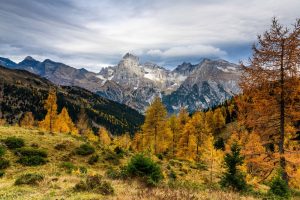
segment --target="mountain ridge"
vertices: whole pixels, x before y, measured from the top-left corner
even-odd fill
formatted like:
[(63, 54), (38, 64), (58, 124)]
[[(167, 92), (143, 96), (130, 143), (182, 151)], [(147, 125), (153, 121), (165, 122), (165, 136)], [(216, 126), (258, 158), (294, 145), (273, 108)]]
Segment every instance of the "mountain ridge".
[(7, 63), (6, 66), (10, 68), (20, 68), (26, 70), (44, 77), (58, 85), (77, 86), (84, 88), (106, 98), (125, 104), (143, 113), (155, 96), (161, 96), (170, 113), (174, 112), (178, 112), (181, 107), (185, 107), (191, 112), (200, 109), (204, 109), (221, 103), (230, 98), (239, 92), (238, 81), (241, 74), (241, 71), (238, 65), (229, 62), (221, 59), (213, 60), (205, 58), (201, 60), (198, 64), (192, 64), (188, 62), (184, 62), (176, 67), (172, 70), (166, 69), (154, 63), (149, 62), (141, 63), (139, 57), (127, 52), (117, 65), (103, 68), (97, 73), (91, 72), (83, 68), (77, 69), (67, 65), (47, 59), (42, 62), (36, 61), (33, 57), (28, 56), (18, 64), (6, 59), (0, 57), (0, 62)]

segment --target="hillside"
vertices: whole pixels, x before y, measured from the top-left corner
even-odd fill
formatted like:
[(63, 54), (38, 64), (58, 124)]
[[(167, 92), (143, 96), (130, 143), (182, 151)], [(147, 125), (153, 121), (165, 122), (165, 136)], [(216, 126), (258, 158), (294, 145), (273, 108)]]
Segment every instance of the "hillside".
[(76, 122), (78, 113), (79, 113), (81, 107), (84, 107), (85, 111), (92, 123), (94, 129), (97, 129), (100, 125), (106, 127), (113, 134), (119, 134), (129, 132), (132, 134), (136, 131), (143, 122), (144, 117), (136, 111), (127, 106), (101, 97), (87, 90), (78, 87), (66, 86), (58, 86), (47, 80), (29, 72), (22, 70), (14, 70), (3, 67), (0, 66), (0, 103), (3, 117), (5, 118), (8, 123), (13, 124), (17, 123), (24, 112), (32, 112), (36, 120), (40, 120), (44, 118), (46, 112), (43, 106), (44, 101), (47, 97), (50, 88), (54, 88), (57, 90), (58, 104), (58, 112), (65, 106), (68, 110), (72, 120)]
[[(257, 198), (246, 196), (242, 196), (236, 193), (223, 191), (217, 188), (211, 190), (204, 184), (205, 178), (208, 176), (206, 171), (197, 169), (192, 163), (178, 160), (171, 160), (168, 162), (164, 160), (160, 160), (155, 157), (153, 159), (161, 165), (165, 177), (163, 182), (158, 187), (152, 188), (148, 188), (135, 179), (124, 180), (112, 178), (105, 173), (111, 168), (116, 169), (126, 164), (133, 153), (126, 150), (123, 155), (119, 155), (114, 151), (115, 145), (105, 148), (98, 144), (94, 146), (96, 151), (93, 155), (99, 155), (99, 161), (92, 165), (87, 163), (91, 155), (85, 156), (77, 155), (73, 153), (75, 149), (85, 142), (80, 139), (64, 134), (60, 134), (54, 135), (33, 129), (33, 130), (16, 127), (6, 127), (0, 126), (0, 140), (13, 136), (24, 139), (26, 147), (32, 146), (37, 149), (41, 149), (48, 153), (47, 161), (46, 165), (31, 167), (22, 165), (16, 162), (18, 156), (13, 153), (14, 151), (6, 149), (5, 158), (10, 161), (10, 166), (5, 170), (5, 174), (0, 180), (0, 199), (11, 200), (32, 199), (101, 199), (120, 199), (124, 200), (139, 199), (204, 199), (216, 200), (220, 199), (227, 200), (253, 200)], [(113, 195), (104, 196), (90, 192), (78, 192), (74, 191), (74, 186), (86, 177), (96, 174), (102, 175), (104, 180), (111, 184), (115, 191)], [(15, 185), (15, 180), (24, 174), (28, 173), (41, 175), (45, 178), (36, 185)], [(176, 181), (171, 181), (168, 175), (172, 169), (177, 175)], [(83, 172), (76, 170), (76, 168), (81, 168)]]

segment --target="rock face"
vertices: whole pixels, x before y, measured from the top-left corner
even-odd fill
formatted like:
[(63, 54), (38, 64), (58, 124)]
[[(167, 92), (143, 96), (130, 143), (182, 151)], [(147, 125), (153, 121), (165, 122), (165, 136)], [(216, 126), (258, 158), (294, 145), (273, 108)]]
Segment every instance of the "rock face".
[(241, 73), (240, 67), (224, 60), (217, 60), (203, 59), (200, 63), (195, 65), (184, 62), (172, 71), (159, 66), (153, 63), (140, 63), (139, 58), (127, 52), (118, 65), (101, 69), (99, 73), (90, 72), (84, 69), (76, 69), (67, 65), (49, 60), (48, 59), (42, 62), (37, 61), (28, 56), (21, 62), (17, 64), (5, 58), (0, 58), (0, 63), (6, 67), (13, 68), (23, 69), (39, 75), (59, 85), (78, 86), (89, 90), (99, 95), (129, 106), (143, 113), (155, 96), (161, 96), (169, 112), (178, 112), (181, 107), (186, 107), (190, 112), (200, 109), (204, 109), (221, 103), (239, 92), (238, 81), (240, 77)]

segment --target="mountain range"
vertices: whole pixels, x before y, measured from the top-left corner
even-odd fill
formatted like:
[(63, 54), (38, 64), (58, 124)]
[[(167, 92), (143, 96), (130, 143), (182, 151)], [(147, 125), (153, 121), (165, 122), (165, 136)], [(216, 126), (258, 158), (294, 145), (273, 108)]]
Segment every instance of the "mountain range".
[(77, 69), (67, 65), (47, 59), (41, 62), (29, 56), (19, 63), (15, 63), (7, 58), (0, 58), (0, 65), (13, 69), (22, 69), (33, 73), (43, 77), (58, 85), (69, 86), (76, 86), (84, 88), (101, 96), (120, 103), (125, 104), (143, 113), (155, 96), (160, 96), (170, 113), (177, 112), (184, 106), (188, 111), (192, 112), (198, 109), (205, 109), (219, 104), (230, 98), (234, 95), (240, 92), (238, 84), (241, 73), (241, 68), (237, 65), (221, 59), (214, 60), (208, 59), (203, 59), (199, 64), (193, 64), (184, 62), (173, 70), (166, 69), (154, 63), (149, 62), (141, 63), (138, 57), (130, 53), (126, 53), (117, 65), (103, 68), (97, 73), (91, 72), (83, 68)]

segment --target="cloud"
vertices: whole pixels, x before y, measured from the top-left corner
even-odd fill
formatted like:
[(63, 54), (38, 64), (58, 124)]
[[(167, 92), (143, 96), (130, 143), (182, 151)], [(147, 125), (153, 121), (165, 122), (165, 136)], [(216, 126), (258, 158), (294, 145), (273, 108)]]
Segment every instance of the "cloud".
[(235, 62), (251, 55), (251, 45), (256, 39), (256, 35), (261, 33), (269, 27), (272, 17), (276, 15), (284, 25), (290, 25), (299, 15), (300, 0), (267, 0), (263, 1), (257, 0), (250, 1), (246, 0), (179, 0), (175, 2), (171, 0), (126, 0), (122, 1), (116, 0), (58, 0), (54, 1), (50, 0), (1, 0), (0, 15), (0, 56), (13, 58), (19, 61), (28, 54), (41, 59), (50, 58), (79, 68), (84, 67), (97, 71), (104, 65), (112, 65), (117, 64), (121, 57), (127, 52), (132, 52), (138, 54), (142, 61), (153, 61), (173, 67), (184, 61), (196, 62), (203, 57), (220, 57)]
[(182, 46), (174, 47), (164, 50), (155, 49), (147, 51), (147, 55), (148, 54), (152, 56), (158, 56), (163, 58), (170, 57), (181, 57), (196, 56), (201, 57), (205, 56), (212, 57), (210, 56), (216, 57), (220, 57), (226, 55), (226, 52), (221, 50), (221, 49), (208, 45), (191, 45), (189, 46)]

